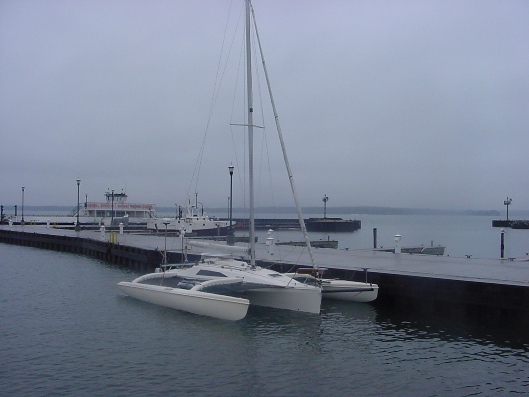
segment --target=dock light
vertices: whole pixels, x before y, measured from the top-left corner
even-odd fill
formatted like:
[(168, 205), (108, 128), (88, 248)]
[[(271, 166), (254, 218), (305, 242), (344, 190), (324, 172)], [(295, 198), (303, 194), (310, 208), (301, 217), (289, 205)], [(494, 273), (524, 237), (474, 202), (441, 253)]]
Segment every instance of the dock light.
[(164, 218), (163, 223), (165, 226), (165, 238), (164, 257), (164, 264), (167, 264), (167, 235), (168, 225), (170, 224), (170, 220), (166, 218)]
[(79, 220), (80, 204), (80, 193), (79, 195), (80, 189), (80, 182), (81, 182), (80, 178), (78, 178), (76, 179), (77, 185), (77, 219), (75, 229), (76, 231), (80, 231), (81, 229)]
[(232, 196), (233, 192), (233, 178), (234, 166), (231, 165), (227, 168), (229, 169), (230, 179), (230, 194), (229, 207), (230, 205), (229, 214), (229, 230), (227, 238), (227, 244), (230, 245), (234, 245), (234, 235), (232, 221), (233, 214), (232, 209), (233, 211), (233, 204), (232, 206), (233, 200)]
[(504, 200), (504, 204), (506, 207), (506, 220), (509, 220), (509, 204), (510, 206), (512, 202), (512, 198), (507, 197), (507, 200)]
[(21, 223), (19, 223), (23, 226), (25, 224), (24, 219), (24, 196), (25, 188), (26, 187), (22, 186), (22, 214)]
[(326, 218), (326, 212), (327, 202), (329, 199), (327, 195), (325, 194), (322, 200), (324, 203), (324, 218)]

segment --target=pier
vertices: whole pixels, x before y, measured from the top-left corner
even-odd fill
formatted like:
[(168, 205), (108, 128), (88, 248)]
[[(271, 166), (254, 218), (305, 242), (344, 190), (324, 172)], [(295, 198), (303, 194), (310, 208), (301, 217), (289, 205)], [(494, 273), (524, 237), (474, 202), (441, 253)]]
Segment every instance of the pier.
[[(422, 311), (459, 318), (475, 317), (481, 320), (494, 321), (513, 321), (518, 325), (529, 326), (529, 257), (502, 259), (465, 258), (384, 252), (370, 249), (346, 250), (321, 248), (313, 250), (317, 266), (326, 269), (325, 277), (361, 281), (377, 283), (380, 289), (375, 305), (384, 305), (400, 310), (418, 313)], [(90, 256), (111, 263), (144, 273), (151, 272), (163, 262), (167, 246), (167, 263), (181, 262), (184, 252), (180, 238), (155, 235), (107, 233), (91, 230), (74, 231), (35, 225), (15, 226), (0, 225), (0, 243), (14, 244)], [(260, 265), (284, 272), (309, 264), (309, 256), (305, 247), (274, 245), (270, 247), (262, 243), (256, 246), (256, 257)], [(187, 248), (187, 257), (190, 262), (198, 260), (203, 250)]]

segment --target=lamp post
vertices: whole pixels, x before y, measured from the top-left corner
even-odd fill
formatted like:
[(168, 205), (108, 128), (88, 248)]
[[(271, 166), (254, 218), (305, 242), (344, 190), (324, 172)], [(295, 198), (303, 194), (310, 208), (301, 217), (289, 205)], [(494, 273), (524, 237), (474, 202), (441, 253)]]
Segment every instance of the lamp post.
[(229, 230), (227, 238), (227, 244), (230, 245), (234, 245), (234, 235), (232, 223), (232, 219), (233, 213), (232, 214), (233, 207), (232, 202), (233, 204), (233, 196), (232, 198), (233, 190), (233, 176), (234, 168), (231, 164), (228, 168), (229, 168), (230, 180), (230, 186), (229, 217)]
[(164, 218), (163, 223), (165, 226), (165, 238), (164, 255), (164, 264), (167, 264), (167, 236), (168, 226), (170, 222), (169, 219), (165, 219)]
[(506, 207), (506, 219), (508, 222), (509, 218), (509, 205), (511, 205), (512, 201), (512, 197), (511, 199), (507, 197), (507, 200), (504, 200), (504, 204)]
[(329, 199), (327, 195), (325, 194), (322, 200), (324, 203), (324, 218), (326, 218), (326, 208), (327, 202)]
[(22, 214), (21, 223), (19, 223), (23, 226), (25, 224), (24, 219), (24, 196), (25, 188), (26, 187), (22, 186)]
[(77, 185), (77, 219), (75, 229), (76, 231), (80, 231), (81, 229), (79, 220), (80, 204), (80, 182), (81, 182), (80, 178), (78, 178), (76, 179)]
[(113, 225), (114, 211), (114, 189), (112, 189), (111, 192), (111, 226)]

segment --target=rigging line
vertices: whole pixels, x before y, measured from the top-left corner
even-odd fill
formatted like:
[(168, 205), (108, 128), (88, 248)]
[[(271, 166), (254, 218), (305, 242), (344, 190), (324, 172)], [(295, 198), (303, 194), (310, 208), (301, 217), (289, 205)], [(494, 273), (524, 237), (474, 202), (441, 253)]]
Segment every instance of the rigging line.
[[(244, 186), (245, 175), (240, 172), (241, 168), (245, 170), (244, 159), (246, 159), (246, 153), (244, 149), (243, 154), (243, 163), (242, 167), (241, 166), (238, 154), (235, 136), (233, 127), (235, 124), (230, 122), (230, 130), (232, 141), (232, 145), (234, 153), (237, 172), (237, 176), (239, 184), (242, 188), (243, 194), (243, 202), (246, 202), (246, 199)], [(235, 106), (239, 103), (236, 98), (238, 89), (238, 84), (240, 80), (241, 72), (241, 67), (244, 61), (244, 40), (241, 40), (241, 50), (240, 48), (238, 67), (235, 82), (235, 87), (233, 92), (232, 103), (232, 107), (231, 111), (230, 120), (234, 121), (235, 110)], [(243, 137), (244, 143), (243, 148), (246, 148), (246, 134), (243, 133)], [(245, 106), (243, 105), (242, 113), (245, 114)], [(241, 181), (241, 176), (243, 178)]]
[(253, 21), (261, 58), (263, 69), (267, 84), (272, 108), (273, 110), (277, 130), (283, 154), (285, 165), (287, 170), (294, 199), (296, 206), (299, 221), (305, 240), (312, 266), (316, 267), (315, 261), (309, 239), (298, 198), (293, 176), (288, 159), (285, 145), (274, 100), (271, 88), (270, 80), (268, 75), (257, 27), (255, 15), (253, 7), (250, 7), (252, 15)]
[[(261, 180), (263, 173), (264, 153), (269, 154), (267, 145), (266, 134), (266, 128), (265, 121), (263, 103), (264, 105), (260, 74), (260, 70), (258, 66), (258, 62), (256, 40), (255, 33), (252, 37), (252, 48), (254, 53), (252, 59), (254, 63), (255, 76), (258, 94), (260, 109), (261, 122), (262, 128), (261, 141), (261, 149), (259, 163), (259, 179), (257, 185), (258, 189), (263, 189), (262, 185)], [(256, 196), (258, 199), (263, 196), (256, 190)], [(270, 168), (269, 155), (268, 157), (269, 174), (270, 172)]]
[[(230, 17), (232, 14), (232, 0), (229, 7), (228, 14), (225, 25), (221, 48), (218, 61), (215, 79), (206, 126), (202, 141), (188, 189), (187, 193), (187, 197), (190, 197), (193, 180), (195, 183), (195, 192), (197, 191), (198, 183), (202, 162), (204, 155), (206, 138), (208, 134), (211, 121), (222, 83), (225, 74), (227, 61), (233, 44), (233, 39), (226, 56), (226, 60), (223, 68), (221, 68), (221, 64), (223, 57), (227, 35)], [(239, 21), (240, 19), (240, 13), (239, 15)], [(222, 73), (220, 73), (221, 69), (222, 69)]]

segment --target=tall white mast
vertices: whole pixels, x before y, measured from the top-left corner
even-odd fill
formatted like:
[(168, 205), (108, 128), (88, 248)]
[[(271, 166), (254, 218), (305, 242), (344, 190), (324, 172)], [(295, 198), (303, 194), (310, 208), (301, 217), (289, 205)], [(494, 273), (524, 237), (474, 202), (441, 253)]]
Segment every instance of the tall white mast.
[(255, 230), (254, 205), (255, 207), (254, 198), (253, 151), (253, 104), (251, 62), (250, 17), (250, 0), (246, 0), (246, 67), (247, 89), (248, 123), (248, 137), (249, 169), (249, 226), (250, 248), (250, 264), (253, 268), (255, 265)]

